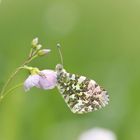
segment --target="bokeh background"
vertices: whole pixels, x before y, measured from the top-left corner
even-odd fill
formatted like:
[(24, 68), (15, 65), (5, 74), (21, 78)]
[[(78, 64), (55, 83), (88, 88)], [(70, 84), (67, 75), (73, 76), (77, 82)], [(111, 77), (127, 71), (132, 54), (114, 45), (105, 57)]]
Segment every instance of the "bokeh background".
[[(37, 36), (45, 48), (49, 48), (53, 51), (49, 55), (33, 61), (30, 65), (39, 67), (41, 69), (54, 69), (56, 64), (60, 62), (56, 46), (57, 43), (61, 43), (64, 60), (64, 65), (68, 72), (84, 75), (97, 81), (97, 82), (108, 90), (110, 97), (110, 102), (107, 107), (98, 111), (92, 113), (81, 115), (73, 114), (66, 105), (64, 101), (57, 90), (57, 89), (46, 91), (39, 89), (33, 89), (27, 93), (24, 92), (23, 88), (19, 88), (13, 92), (13, 94), (4, 100), (0, 105), (0, 140), (77, 140), (80, 134), (90, 128), (99, 127), (105, 128), (113, 131), (119, 140), (140, 140), (140, 53), (140, 0), (119, 0), (115, 1), (109, 0), (0, 0), (0, 88), (9, 76), (14, 70), (18, 66), (22, 63), (27, 56), (30, 49), (31, 40)], [(10, 86), (23, 81), (28, 77), (28, 71), (21, 71)]]

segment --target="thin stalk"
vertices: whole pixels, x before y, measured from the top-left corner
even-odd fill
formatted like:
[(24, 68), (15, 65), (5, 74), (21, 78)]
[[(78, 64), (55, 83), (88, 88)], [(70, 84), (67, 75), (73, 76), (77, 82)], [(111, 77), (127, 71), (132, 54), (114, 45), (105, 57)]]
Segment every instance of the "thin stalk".
[(9, 77), (7, 81), (4, 85), (0, 93), (0, 97), (2, 98), (5, 91), (7, 87), (12, 80), (21, 69), (23, 69), (23, 66), (29, 63), (35, 58), (37, 58), (33, 56), (33, 57), (27, 59), (21, 66), (17, 68), (15, 72)]
[(11, 82), (13, 78), (21, 69), (20, 67), (18, 68), (17, 68), (15, 72), (9, 77), (7, 81), (4, 85), (2, 89), (0, 94), (2, 98), (4, 91), (5, 93), (5, 90), (10, 82)]
[(21, 83), (17, 85), (8, 90), (4, 95), (0, 97), (0, 103), (6, 96), (10, 95), (10, 93), (19, 87), (20, 87), (24, 84), (22, 83)]

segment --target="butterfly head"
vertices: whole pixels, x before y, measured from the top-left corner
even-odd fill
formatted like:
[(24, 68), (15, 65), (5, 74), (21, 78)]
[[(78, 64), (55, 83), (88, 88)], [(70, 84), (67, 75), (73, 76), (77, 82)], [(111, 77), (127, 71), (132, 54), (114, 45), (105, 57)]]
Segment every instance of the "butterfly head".
[(63, 69), (63, 65), (61, 64), (57, 64), (56, 67), (56, 71), (58, 75), (59, 75), (64, 72), (66, 71)]

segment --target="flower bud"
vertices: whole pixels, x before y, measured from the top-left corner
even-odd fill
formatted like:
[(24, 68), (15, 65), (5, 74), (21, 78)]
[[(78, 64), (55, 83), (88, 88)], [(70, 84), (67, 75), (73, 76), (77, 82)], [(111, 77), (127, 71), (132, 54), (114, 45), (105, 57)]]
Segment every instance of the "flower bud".
[(32, 43), (33, 48), (36, 47), (37, 47), (38, 43), (38, 38), (37, 37), (33, 39), (31, 45)]
[(29, 71), (31, 74), (32, 75), (40, 73), (40, 70), (39, 69), (35, 67), (32, 67), (25, 65), (22, 67), (27, 70), (29, 70)]
[(49, 49), (43, 49), (38, 51), (38, 56), (43, 56), (47, 54), (52, 50)]
[(57, 47), (60, 48), (62, 46), (58, 43), (57, 42)]
[(42, 47), (41, 43), (40, 45), (39, 43), (36, 48), (38, 50), (40, 50)]

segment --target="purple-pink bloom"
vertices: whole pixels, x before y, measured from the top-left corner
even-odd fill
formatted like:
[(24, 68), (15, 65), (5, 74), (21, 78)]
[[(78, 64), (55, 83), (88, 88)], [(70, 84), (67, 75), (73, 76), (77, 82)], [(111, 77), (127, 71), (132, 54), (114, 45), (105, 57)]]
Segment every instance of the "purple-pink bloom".
[(53, 89), (56, 85), (57, 81), (57, 76), (55, 71), (51, 70), (43, 70), (41, 71), (37, 74), (30, 75), (25, 81), (24, 83), (24, 87), (25, 91), (29, 91), (30, 89), (30, 88), (34, 87), (41, 88), (45, 90), (49, 89)]
[(51, 89), (55, 87), (56, 86), (57, 78), (56, 72), (55, 72), (51, 70), (42, 70), (40, 73), (40, 75), (43, 75), (41, 76), (40, 77), (39, 83), (40, 87), (40, 88), (45, 89)]
[(93, 128), (91, 129), (86, 131), (81, 134), (78, 140), (117, 140), (115, 133), (114, 133), (110, 130), (102, 128)]

